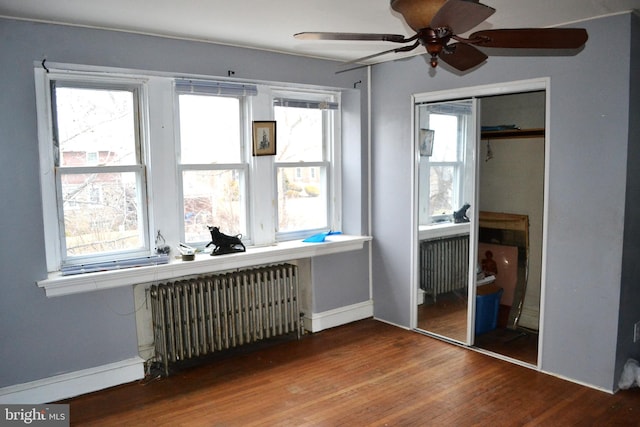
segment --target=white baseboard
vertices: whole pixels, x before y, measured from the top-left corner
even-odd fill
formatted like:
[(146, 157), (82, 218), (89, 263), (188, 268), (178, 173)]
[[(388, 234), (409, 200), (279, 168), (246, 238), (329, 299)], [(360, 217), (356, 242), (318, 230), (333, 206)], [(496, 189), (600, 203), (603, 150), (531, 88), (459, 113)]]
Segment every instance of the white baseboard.
[(373, 315), (373, 301), (369, 300), (363, 302), (319, 313), (313, 313), (310, 317), (304, 316), (304, 326), (306, 330), (313, 332), (317, 332), (356, 321), (372, 317)]
[(144, 378), (144, 359), (137, 357), (97, 367), (82, 370), (21, 384), (0, 388), (0, 404), (39, 404), (53, 402), (104, 389)]

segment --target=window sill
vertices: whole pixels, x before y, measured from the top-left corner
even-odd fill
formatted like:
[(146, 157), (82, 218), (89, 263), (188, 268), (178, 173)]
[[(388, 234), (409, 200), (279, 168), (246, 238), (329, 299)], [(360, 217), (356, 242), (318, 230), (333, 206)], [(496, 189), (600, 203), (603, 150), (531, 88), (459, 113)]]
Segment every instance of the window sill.
[(44, 288), (47, 297), (60, 296), (101, 290), (138, 284), (172, 279), (183, 276), (212, 273), (235, 269), (325, 255), (358, 250), (363, 248), (365, 242), (370, 241), (372, 237), (366, 236), (331, 235), (327, 237), (325, 242), (319, 243), (305, 243), (300, 240), (296, 241), (282, 242), (272, 246), (252, 248), (248, 248), (246, 252), (216, 256), (211, 256), (207, 254), (197, 254), (194, 261), (183, 261), (174, 259), (168, 264), (132, 268), (110, 271), (83, 274), (63, 277), (60, 273), (51, 273), (48, 278), (37, 282), (38, 287)]
[(419, 226), (419, 241), (423, 240), (451, 236), (461, 234), (470, 234), (470, 222), (466, 223), (446, 223), (426, 226), (422, 225)]

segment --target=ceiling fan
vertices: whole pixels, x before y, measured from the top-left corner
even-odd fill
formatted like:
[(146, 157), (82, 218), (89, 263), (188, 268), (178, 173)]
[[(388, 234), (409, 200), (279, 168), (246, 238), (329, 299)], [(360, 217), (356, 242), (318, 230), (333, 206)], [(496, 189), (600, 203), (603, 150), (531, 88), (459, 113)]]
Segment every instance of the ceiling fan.
[(458, 35), (469, 31), (484, 21), (494, 13), (495, 9), (480, 3), (476, 0), (391, 0), (391, 8), (400, 13), (408, 25), (417, 33), (410, 37), (394, 34), (310, 32), (296, 33), (294, 37), (305, 40), (343, 40), (366, 41), (385, 41), (397, 43), (410, 44), (344, 63), (347, 64), (359, 63), (385, 54), (411, 51), (422, 45), (430, 56), (430, 65), (435, 68), (441, 60), (457, 70), (466, 71), (484, 62), (489, 57), (479, 48), (531, 49), (560, 52), (564, 50), (577, 50), (586, 43), (588, 36), (585, 29), (532, 28), (483, 30), (475, 32), (464, 38)]

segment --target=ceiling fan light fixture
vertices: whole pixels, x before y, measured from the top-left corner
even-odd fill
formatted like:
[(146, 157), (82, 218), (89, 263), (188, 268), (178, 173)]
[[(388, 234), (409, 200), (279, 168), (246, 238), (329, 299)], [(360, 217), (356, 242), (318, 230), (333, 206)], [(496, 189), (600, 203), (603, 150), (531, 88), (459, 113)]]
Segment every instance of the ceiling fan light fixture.
[(390, 4), (392, 9), (400, 13), (410, 28), (417, 32), (422, 29), (429, 27), (433, 18), (447, 0), (431, 0), (427, 1), (423, 0), (391, 0)]

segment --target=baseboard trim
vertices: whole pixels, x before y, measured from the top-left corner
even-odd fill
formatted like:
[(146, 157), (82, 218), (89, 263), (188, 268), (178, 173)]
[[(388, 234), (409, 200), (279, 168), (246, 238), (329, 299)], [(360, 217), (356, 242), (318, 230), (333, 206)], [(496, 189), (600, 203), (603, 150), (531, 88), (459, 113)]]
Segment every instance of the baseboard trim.
[(317, 332), (356, 321), (368, 318), (373, 317), (373, 301), (369, 300), (363, 302), (319, 313), (313, 313), (310, 317), (304, 316), (304, 325), (306, 330), (313, 332)]
[(375, 317), (374, 318), (374, 319), (383, 323), (385, 323), (392, 326), (400, 328), (405, 330), (412, 331), (413, 329), (407, 326), (396, 323), (383, 319)]
[(607, 388), (581, 381), (568, 377), (541, 369), (540, 368), (540, 372), (554, 377), (586, 387), (599, 391), (613, 395), (617, 392), (617, 389)]
[(126, 360), (34, 381), (27, 383), (0, 388), (0, 404), (40, 404), (53, 402), (104, 389), (144, 378), (144, 359), (137, 357)]

